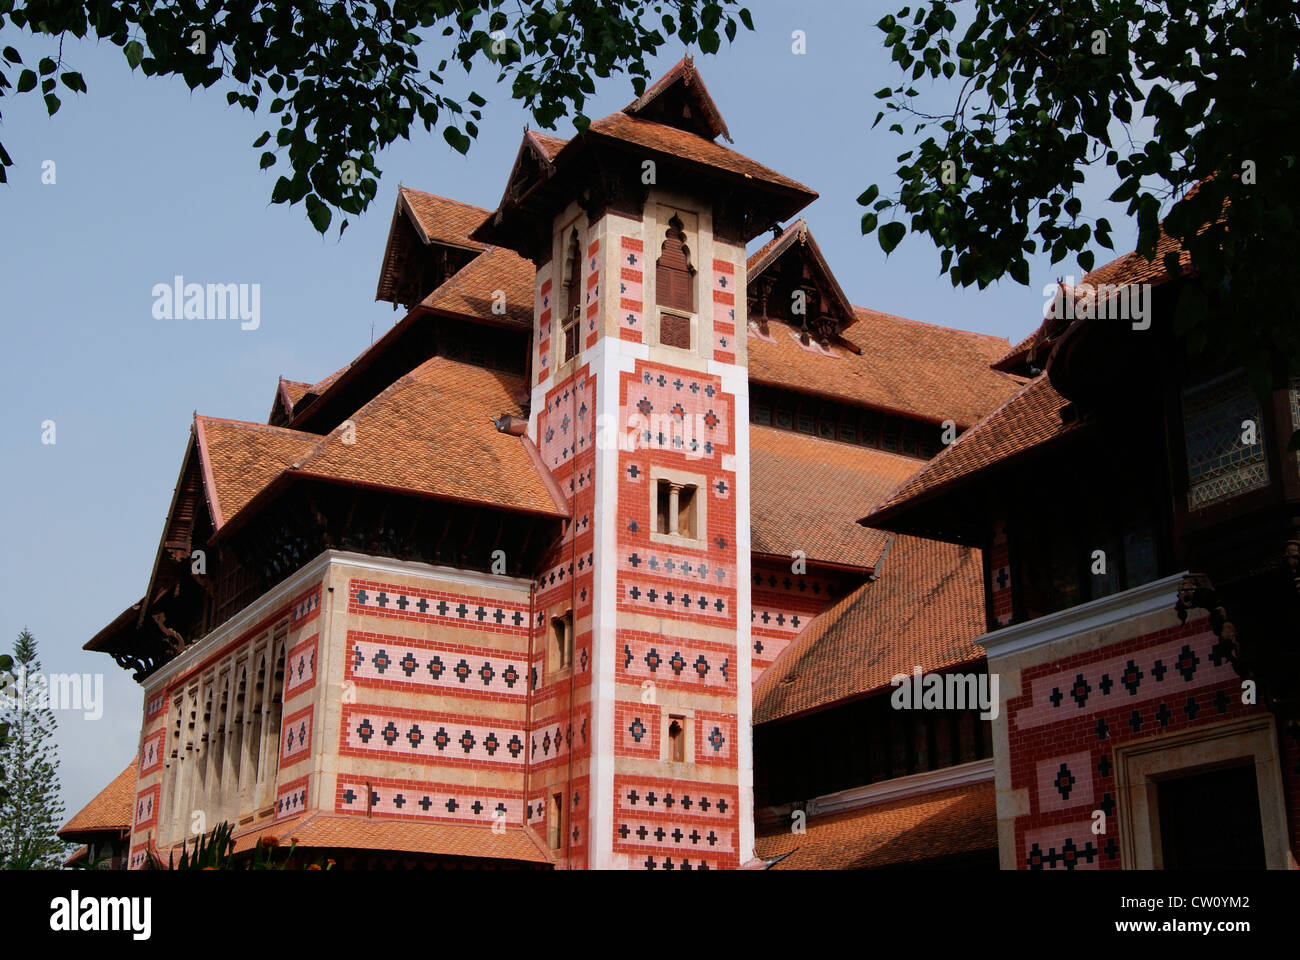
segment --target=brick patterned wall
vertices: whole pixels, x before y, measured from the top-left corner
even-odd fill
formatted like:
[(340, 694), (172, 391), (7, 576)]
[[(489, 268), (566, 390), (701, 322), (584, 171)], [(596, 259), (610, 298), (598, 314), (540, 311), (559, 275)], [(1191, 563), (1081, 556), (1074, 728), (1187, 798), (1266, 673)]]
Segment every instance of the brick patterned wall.
[(138, 776), (143, 779), (161, 768), (163, 764), (163, 753), (166, 731), (161, 729), (142, 740)]
[(287, 652), (286, 659), (284, 700), (287, 701), (311, 690), (315, 686), (316, 659), (318, 634), (313, 634), (309, 639), (300, 643)]
[[(1029, 790), (1030, 814), (1015, 819), (1016, 862), (1021, 869), (1118, 869), (1120, 865), (1114, 751), (1121, 744), (1162, 734), (1176, 734), (1198, 725), (1244, 716), (1262, 708), (1241, 704), (1241, 681), (1224, 656), (1224, 649), (1202, 619), (1022, 670), (1022, 695), (1007, 702), (1011, 787)], [(1104, 810), (1109, 825), (1106, 835), (1093, 836), (1093, 810)]]
[[(406, 779), (341, 776), (337, 784), (334, 805), (335, 812), (427, 821), (491, 825), (500, 816), (507, 825), (521, 825), (524, 821), (524, 802), (522, 790), (477, 787), (471, 783), (445, 783)], [(366, 795), (367, 787), (370, 791), (368, 804)]]
[(601, 242), (597, 238), (589, 244), (586, 257), (585, 286), (585, 299), (586, 328), (585, 346), (593, 347), (601, 335), (600, 272), (599, 251)]
[[(596, 406), (596, 378), (584, 363), (548, 390), (537, 420), (538, 450), (572, 508), (573, 518), (553, 555), (546, 562), (536, 584), (530, 686), (527, 793), (539, 806), (533, 823), (539, 841), (549, 839), (553, 796), (561, 794), (570, 821), (563, 827), (561, 848), (553, 852), (560, 868), (583, 869), (589, 865), (590, 810), (587, 799), (592, 737), (591, 720), (593, 641), (591, 622), (593, 609)], [(559, 668), (553, 656), (550, 620), (573, 610), (573, 661), (568, 668)], [(598, 296), (587, 303), (596, 340), (600, 335)], [(593, 242), (591, 256), (600, 248)]]
[(643, 283), (643, 242), (638, 238), (623, 235), (620, 239), (621, 258), (620, 262), (619, 313), (619, 335), (622, 340), (637, 343), (642, 343), (644, 326)]
[(278, 821), (303, 814), (308, 810), (308, 785), (309, 777), (304, 776), (279, 786), (276, 797), (275, 821)]
[[(660, 706), (658, 697), (645, 695), (647, 681), (666, 690), (710, 695), (710, 703), (726, 704), (732, 711), (688, 710), (694, 719), (693, 765), (683, 767), (680, 780), (663, 781), (683, 795), (707, 789), (689, 779), (705, 767), (736, 768), (736, 631), (737, 596), (750, 585), (737, 582), (735, 471), (735, 402), (718, 377), (641, 360), (620, 377), (619, 405), (627, 424), (636, 413), (651, 425), (632, 449), (619, 450), (617, 606), (621, 618), (637, 624), (652, 616), (662, 624), (659, 634), (621, 627), (617, 632), (616, 675), (627, 684), (616, 689), (614, 755), (661, 761), (668, 713), (685, 707)], [(707, 855), (686, 839), (696, 827), (689, 812), (680, 810), (663, 820), (623, 822), (616, 812), (614, 852), (627, 855), (630, 866), (650, 870), (672, 865), (738, 866), (737, 809), (733, 795), (723, 822), (713, 824), (714, 840)], [(650, 482), (656, 468), (704, 478), (696, 496), (706, 498), (696, 545), (655, 541)], [(722, 307), (730, 292), (718, 287), (714, 294), (716, 307)], [(700, 624), (711, 628), (708, 640), (700, 639)], [(626, 699), (628, 690), (639, 689), (638, 700)], [(669, 416), (667, 432), (655, 417)]]
[(986, 585), (987, 593), (990, 599), (994, 621), (997, 626), (1004, 626), (1012, 623), (1013, 613), (1013, 594), (1006, 523), (1002, 520), (994, 524), (987, 559), (988, 581)]
[(713, 265), (713, 357), (716, 362), (731, 364), (736, 363), (736, 326), (735, 309), (736, 289), (735, 268), (730, 262), (714, 258)]
[(308, 758), (312, 742), (314, 705), (311, 705), (282, 718), (280, 741), (281, 750), (280, 759), (281, 771), (290, 766)]
[[(544, 382), (549, 375), (549, 365), (551, 350), (551, 332), (553, 309), (551, 293), (553, 283), (548, 275), (541, 283), (539, 290), (538, 327), (538, 338), (537, 384)], [(549, 272), (549, 264), (539, 271), (539, 279), (543, 271)]]
[(755, 561), (752, 574), (751, 615), (752, 680), (756, 684), (762, 674), (798, 634), (808, 627), (815, 617), (840, 597), (842, 588), (835, 579), (813, 575), (792, 573), (790, 564)]

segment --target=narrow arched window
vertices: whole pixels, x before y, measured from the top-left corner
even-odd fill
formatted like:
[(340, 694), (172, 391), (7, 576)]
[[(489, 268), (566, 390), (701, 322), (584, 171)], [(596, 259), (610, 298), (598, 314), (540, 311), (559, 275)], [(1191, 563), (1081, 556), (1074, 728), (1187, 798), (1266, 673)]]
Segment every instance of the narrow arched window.
[(691, 264), (682, 222), (675, 214), (669, 222), (665, 240), (662, 245), (656, 271), (657, 305), (694, 314), (695, 307), (694, 294), (694, 269)]
[(576, 229), (571, 231), (562, 266), (562, 307), (561, 322), (564, 344), (563, 363), (578, 355), (580, 330), (579, 321), (582, 308), (580, 286), (581, 268), (580, 243)]

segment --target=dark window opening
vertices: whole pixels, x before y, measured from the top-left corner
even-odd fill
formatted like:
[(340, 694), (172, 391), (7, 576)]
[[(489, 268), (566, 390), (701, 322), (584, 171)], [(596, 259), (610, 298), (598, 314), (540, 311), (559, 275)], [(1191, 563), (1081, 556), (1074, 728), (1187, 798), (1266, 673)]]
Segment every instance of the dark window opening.
[(1157, 786), (1163, 867), (1169, 870), (1195, 869), (1264, 870), (1266, 865), (1256, 774), (1253, 764), (1161, 781)]
[(581, 251), (577, 230), (571, 231), (563, 266), (563, 311), (561, 318), (564, 346), (563, 361), (566, 362), (579, 354), (581, 299), (579, 287), (581, 274)]

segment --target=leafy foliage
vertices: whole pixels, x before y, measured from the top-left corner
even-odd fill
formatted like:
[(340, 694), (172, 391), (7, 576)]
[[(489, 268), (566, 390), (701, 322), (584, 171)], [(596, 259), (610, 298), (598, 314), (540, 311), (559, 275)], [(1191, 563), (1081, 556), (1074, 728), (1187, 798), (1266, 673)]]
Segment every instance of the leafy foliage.
[[(377, 194), (376, 154), (420, 123), (463, 154), (469, 150), (487, 101), (478, 91), (454, 97), (445, 92), (449, 67), (489, 63), (541, 126), (550, 129), (572, 109), (579, 131), (590, 121), (580, 112), (597, 79), (627, 71), (639, 95), (649, 74), (646, 62), (673, 36), (710, 54), (737, 34), (737, 19), (728, 11), (738, 0), (371, 0), (303, 4), (276, 0), (143, 0), (115, 4), (100, 0), (0, 0), (0, 30), (8, 25), (33, 34), (95, 36), (119, 46), (130, 67), (150, 76), (178, 76), (191, 88), (218, 87), (231, 104), (275, 120), (253, 143), (263, 170), (286, 161), (287, 171), (274, 182), (272, 203), (303, 204), (312, 226), (325, 233), (337, 212), (359, 215)], [(59, 58), (44, 57), (32, 68), (13, 45), (0, 48), (0, 97), (39, 90), (51, 116), (60, 108), (56, 79), (73, 92), (87, 92), (86, 81)], [(433, 69), (423, 69), (417, 49), (434, 30), (444, 38)], [(0, 143), (0, 183), (13, 162)], [(735, 15), (752, 30), (747, 9)]]
[[(6, 694), (12, 687), (14, 679), (11, 672), (13, 664), (12, 658), (8, 655), (0, 655), (0, 695)], [(0, 757), (4, 757), (4, 750), (10, 741), (9, 734), (9, 724), (0, 718)], [(0, 763), (0, 803), (4, 802), (9, 796), (9, 792), (5, 784), (5, 769)]]
[(45, 678), (41, 676), (36, 642), (30, 631), (22, 630), (15, 644), (12, 660), (21, 670), (18, 685), (7, 685), (1, 703), (7, 736), (0, 748), (0, 765), (4, 770), (8, 789), (0, 801), (0, 863), (7, 869), (54, 869), (60, 866), (67, 845), (55, 833), (63, 820), (63, 806), (59, 799), (58, 760), (54, 750), (55, 717), (47, 702)]
[[(882, 249), (892, 251), (904, 234), (899, 218), (880, 226), (880, 216), (909, 217), (912, 232), (928, 235), (940, 250), (940, 266), (954, 285), (983, 287), (1006, 275), (1028, 285), (1028, 256), (1048, 251), (1054, 264), (1075, 253), (1083, 270), (1093, 268), (1092, 244), (1112, 249), (1112, 226), (1105, 218), (1087, 219), (1077, 191), (1091, 171), (1119, 181), (1110, 199), (1122, 203), (1137, 223), (1139, 253), (1153, 261), (1161, 228), (1189, 254), (1199, 281), (1183, 285), (1177, 310), (1177, 327), (1193, 351), (1210, 351), (1246, 367), (1258, 391), (1300, 372), (1300, 329), (1291, 318), (1285, 281), (1298, 252), (1296, 155), (1300, 154), (1299, 9), (1293, 0), (1054, 0), (973, 0), (964, 32), (958, 31), (957, 2), (931, 0), (880, 20), (885, 45), (908, 79), (875, 95), (885, 103), (875, 120), (892, 117), (887, 129), (916, 144), (899, 156), (898, 194), (883, 198), (877, 185), (862, 193), (863, 233), (877, 232)], [(922, 93), (912, 85), (925, 79), (958, 87), (952, 112), (929, 114), (918, 106)], [(1177, 252), (1164, 257), (1163, 267), (1176, 276)]]

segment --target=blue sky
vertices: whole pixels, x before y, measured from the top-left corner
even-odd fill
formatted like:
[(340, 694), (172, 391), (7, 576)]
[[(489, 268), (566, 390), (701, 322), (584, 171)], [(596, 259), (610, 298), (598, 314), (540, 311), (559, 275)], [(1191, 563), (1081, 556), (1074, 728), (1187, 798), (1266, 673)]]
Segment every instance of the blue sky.
[[(223, 93), (130, 73), (118, 47), (69, 40), (63, 56), (86, 76), (90, 94), (78, 96), (62, 89), (63, 109), (50, 119), (37, 96), (5, 97), (0, 137), (16, 163), (0, 193), (0, 286), (5, 346), (0, 351), (0, 484), (0, 648), (7, 650), (23, 625), (34, 631), (47, 672), (102, 673), (106, 707), (99, 721), (61, 712), (59, 742), (65, 803), (70, 816), (130, 761), (138, 743), (141, 689), (105, 655), (81, 651), (84, 642), (143, 594), (195, 412), (264, 422), (278, 375), (311, 382), (344, 365), (401, 316), (373, 297), (398, 183), (494, 208), (529, 116), (484, 70), (474, 86), (489, 99), (480, 136), (465, 158), (452, 151), (439, 134), (417, 131), (377, 158), (384, 172), (375, 205), (339, 239), (314, 233), (301, 209), (268, 204), (276, 170), (259, 172), (252, 142), (269, 123), (225, 104)], [(1036, 259), (1028, 288), (1006, 281), (985, 291), (954, 290), (938, 273), (938, 255), (926, 239), (909, 237), (889, 258), (859, 230), (858, 193), (875, 181), (889, 194), (901, 140), (869, 126), (878, 108), (872, 92), (900, 81), (873, 24), (889, 5), (827, 1), (815, 4), (751, 0), (757, 30), (696, 61), (740, 151), (820, 192), (804, 215), (852, 302), (919, 320), (1020, 339), (1041, 318), (1043, 285), (1078, 270)], [(199, 283), (258, 283), (261, 288), (261, 328), (242, 331), (237, 320), (157, 320), (152, 313), (152, 288), (178, 274)], [(606, 116), (634, 98), (626, 75), (600, 82), (589, 116)], [(6, 26), (0, 40), (17, 45), (29, 63), (52, 48)], [(1111, 217), (1117, 250), (1130, 249), (1136, 232), (1119, 210), (1087, 207)], [(655, 65), (662, 73), (685, 52), (674, 42)], [(807, 54), (791, 53), (793, 30), (805, 30)], [(45, 420), (56, 421), (56, 444), (41, 443)], [(41, 183), (45, 160), (55, 161), (56, 183)]]

